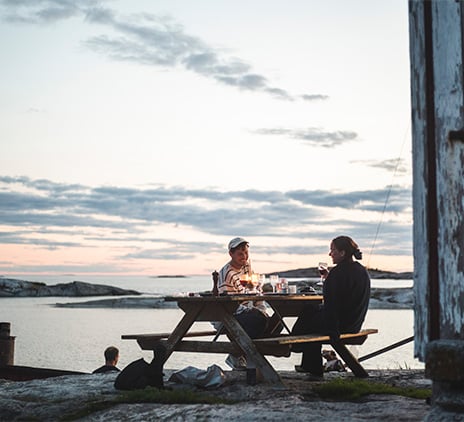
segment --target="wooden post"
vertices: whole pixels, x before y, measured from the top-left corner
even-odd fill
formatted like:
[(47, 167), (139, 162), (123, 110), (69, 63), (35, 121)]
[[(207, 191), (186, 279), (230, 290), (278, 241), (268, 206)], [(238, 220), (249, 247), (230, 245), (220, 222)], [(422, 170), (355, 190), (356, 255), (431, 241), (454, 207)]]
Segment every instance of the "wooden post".
[(415, 319), (414, 324), (415, 356), (425, 363), (425, 375), (433, 381), (431, 403), (433, 408), (425, 420), (460, 420), (464, 411), (464, 375), (463, 371), (464, 343), (463, 297), (464, 293), (464, 229), (462, 218), (464, 211), (464, 144), (462, 140), (464, 97), (464, 2), (453, 0), (409, 0), (409, 13), (413, 158), (413, 191), (414, 273)]
[(14, 345), (15, 337), (10, 336), (10, 322), (0, 322), (0, 366), (14, 365)]

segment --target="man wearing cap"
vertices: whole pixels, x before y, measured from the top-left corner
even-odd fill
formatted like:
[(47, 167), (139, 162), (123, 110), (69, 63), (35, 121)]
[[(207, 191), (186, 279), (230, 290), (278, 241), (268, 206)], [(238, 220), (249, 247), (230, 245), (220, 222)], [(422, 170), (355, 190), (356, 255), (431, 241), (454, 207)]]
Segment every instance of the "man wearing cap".
[[(249, 242), (242, 237), (236, 237), (229, 242), (228, 249), (231, 260), (219, 271), (218, 288), (219, 294), (242, 294), (249, 292), (240, 282), (241, 276), (247, 275), (251, 272), (249, 262)], [(268, 321), (269, 317), (266, 312), (266, 307), (264, 301), (255, 302), (251, 301), (241, 302), (235, 313), (235, 316), (237, 320), (251, 338), (258, 338), (262, 336), (268, 325)], [(234, 369), (246, 369), (246, 363), (244, 357), (236, 357), (229, 355), (225, 362)]]

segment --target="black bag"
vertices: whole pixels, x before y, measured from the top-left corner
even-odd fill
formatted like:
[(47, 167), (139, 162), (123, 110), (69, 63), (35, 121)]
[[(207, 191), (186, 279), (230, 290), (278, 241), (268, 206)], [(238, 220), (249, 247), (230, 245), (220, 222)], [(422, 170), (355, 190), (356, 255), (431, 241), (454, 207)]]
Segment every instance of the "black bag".
[(114, 383), (114, 387), (119, 390), (126, 390), (143, 389), (149, 386), (155, 387), (160, 389), (164, 388), (163, 377), (163, 366), (165, 355), (165, 350), (159, 349), (156, 354), (150, 365), (142, 358), (131, 363), (124, 368), (117, 376)]

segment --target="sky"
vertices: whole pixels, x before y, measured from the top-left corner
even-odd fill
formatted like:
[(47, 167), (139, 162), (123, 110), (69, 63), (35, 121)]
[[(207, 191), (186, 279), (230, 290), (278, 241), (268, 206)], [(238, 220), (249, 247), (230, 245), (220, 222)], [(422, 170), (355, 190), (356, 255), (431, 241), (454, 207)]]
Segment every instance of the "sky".
[(316, 266), (319, 261), (330, 261), (328, 254), (330, 240), (339, 235), (352, 236), (364, 254), (363, 265), (393, 271), (412, 271), (412, 196), (408, 16), (406, 0), (290, 0), (219, 1), (209, 0), (0, 0), (0, 263), (0, 276), (38, 274), (115, 275), (206, 274), (223, 266), (228, 259), (227, 244), (232, 237), (241, 236), (249, 241), (253, 269), (259, 273)]

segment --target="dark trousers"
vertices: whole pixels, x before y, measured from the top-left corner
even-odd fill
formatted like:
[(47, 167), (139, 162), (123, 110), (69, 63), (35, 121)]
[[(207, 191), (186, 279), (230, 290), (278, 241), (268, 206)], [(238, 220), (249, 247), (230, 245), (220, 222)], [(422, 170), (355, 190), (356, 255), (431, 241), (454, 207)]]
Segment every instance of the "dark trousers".
[[(325, 334), (327, 330), (326, 331), (324, 320), (324, 313), (322, 308), (317, 305), (311, 304), (304, 308), (294, 325), (291, 333), (292, 335), (313, 334)], [(321, 350), (322, 345), (319, 343), (311, 343), (303, 344), (296, 344), (292, 346), (292, 352), (302, 352), (302, 357), (301, 366), (307, 371), (314, 375), (321, 376), (323, 375), (323, 368)]]
[(262, 337), (267, 328), (268, 322), (268, 317), (256, 308), (250, 308), (239, 313), (234, 316), (248, 335), (249, 337), (253, 339)]

